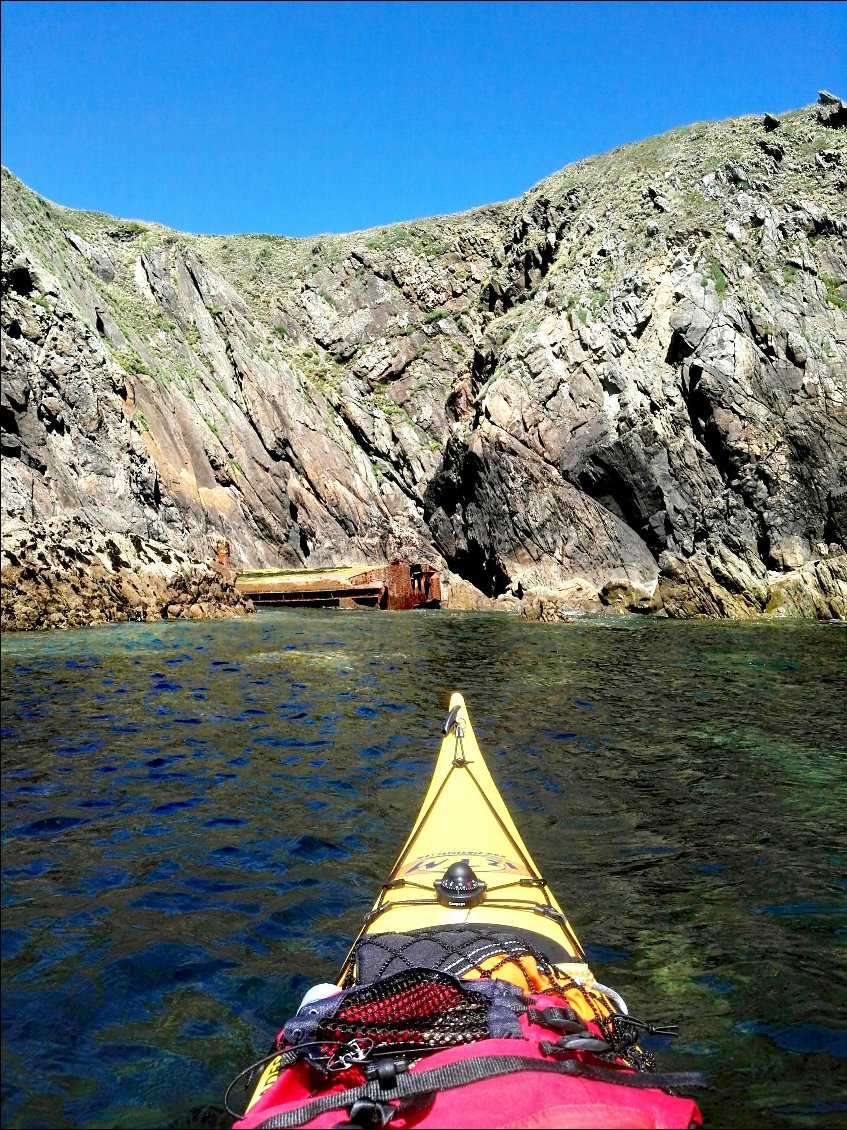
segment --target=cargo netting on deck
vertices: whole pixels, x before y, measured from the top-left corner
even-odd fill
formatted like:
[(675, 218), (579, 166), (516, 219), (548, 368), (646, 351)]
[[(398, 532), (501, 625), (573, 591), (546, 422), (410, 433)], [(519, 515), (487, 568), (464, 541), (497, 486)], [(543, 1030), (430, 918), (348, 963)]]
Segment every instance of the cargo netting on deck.
[[(483, 925), (429, 928), (407, 933), (366, 934), (358, 941), (351, 954), (349, 985), (366, 985), (406, 969), (434, 969), (463, 979), (469, 976), (490, 977), (495, 972), (502, 977), (505, 966), (511, 963), (524, 972), (522, 988), (539, 990), (538, 975), (554, 977), (553, 961), (540, 950), (546, 940), (540, 935)], [(557, 953), (555, 960), (562, 960)]]
[(594, 1021), (612, 1053), (637, 1070), (652, 1071), (655, 1066), (654, 1057), (638, 1045), (639, 1034), (654, 1027), (615, 1010), (602, 992), (593, 990), (555, 965), (563, 959), (557, 952), (552, 958), (543, 950), (551, 945), (542, 935), (483, 925), (435, 927), (404, 934), (365, 934), (351, 951), (347, 987), (371, 985), (404, 970), (435, 970), (468, 981), (490, 980), (507, 981), (526, 993), (538, 992), (561, 997), (566, 1007), (575, 1007), (582, 1019)]
[(433, 970), (408, 969), (363, 987), (351, 990), (333, 1014), (320, 1021), (313, 1037), (330, 1059), (335, 1048), (347, 1046), (354, 1040), (368, 1040), (372, 1054), (385, 1049), (399, 1050), (408, 1049), (433, 1050), (488, 1038), (490, 1034), (488, 1020), (489, 1004), (483, 997), (468, 992), (452, 978)]

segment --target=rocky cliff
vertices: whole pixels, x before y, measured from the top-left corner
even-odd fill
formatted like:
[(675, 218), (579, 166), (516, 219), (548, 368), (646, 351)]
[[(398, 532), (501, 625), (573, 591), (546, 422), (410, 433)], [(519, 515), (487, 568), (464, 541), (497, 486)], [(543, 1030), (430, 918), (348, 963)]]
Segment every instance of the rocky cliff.
[(824, 94), (819, 104), (788, 114), (694, 125), (569, 166), (517, 200), (457, 215), (347, 235), (296, 240), (267, 236), (207, 237), (63, 208), (41, 199), (4, 170), (2, 212), (2, 520), (41, 539), (84, 525), (88, 539), (119, 536), (132, 567), (153, 546), (208, 563), (217, 538), (228, 538), (236, 566), (315, 567), (409, 556), (433, 560), (490, 598), (518, 598), (528, 615), (555, 615), (578, 590), (580, 605), (724, 616), (768, 613), (847, 617), (847, 111), (840, 100)]

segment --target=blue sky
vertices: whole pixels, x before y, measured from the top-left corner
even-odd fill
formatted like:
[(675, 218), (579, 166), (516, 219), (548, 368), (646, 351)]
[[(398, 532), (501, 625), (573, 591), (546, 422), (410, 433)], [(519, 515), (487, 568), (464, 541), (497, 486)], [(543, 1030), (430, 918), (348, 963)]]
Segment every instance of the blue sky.
[(288, 235), (351, 230), (460, 210), (513, 197), (572, 161), (691, 122), (794, 108), (815, 101), (819, 87), (847, 94), (847, 4), (834, 2), (649, 3), (415, 2), (144, 2), (5, 0), (2, 5), (2, 162), (28, 185), (57, 203), (198, 232), (271, 232)]

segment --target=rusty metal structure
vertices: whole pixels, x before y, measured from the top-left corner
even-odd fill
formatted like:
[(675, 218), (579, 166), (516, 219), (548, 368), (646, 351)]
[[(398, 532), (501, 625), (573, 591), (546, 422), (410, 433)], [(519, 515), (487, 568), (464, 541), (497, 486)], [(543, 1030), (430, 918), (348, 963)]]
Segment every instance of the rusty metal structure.
[(365, 568), (349, 567), (319, 571), (296, 571), (242, 574), (236, 581), (237, 590), (258, 605), (293, 607), (373, 608), (393, 611), (440, 607), (441, 599), (440, 577), (437, 570), (425, 563), (394, 562)]

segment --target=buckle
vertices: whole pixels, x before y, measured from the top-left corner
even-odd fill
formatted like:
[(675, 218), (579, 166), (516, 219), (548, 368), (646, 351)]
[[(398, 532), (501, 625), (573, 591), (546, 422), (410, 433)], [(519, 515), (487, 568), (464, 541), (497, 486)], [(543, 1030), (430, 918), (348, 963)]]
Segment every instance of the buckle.
[(335, 1071), (347, 1071), (355, 1064), (360, 1064), (366, 1060), (374, 1046), (374, 1041), (368, 1037), (354, 1039), (336, 1050), (327, 1065), (328, 1070)]
[(541, 1041), (539, 1045), (542, 1054), (556, 1058), (579, 1052), (588, 1052), (598, 1055), (613, 1051), (606, 1041), (590, 1035), (583, 1036), (574, 1034), (561, 1037), (555, 1044), (548, 1041)]
[(587, 1032), (586, 1026), (572, 1009), (552, 1006), (542, 1009), (528, 1008), (527, 1013), (530, 1022), (569, 1034)]
[(400, 1057), (395, 1059), (378, 1059), (368, 1064), (364, 1068), (365, 1079), (378, 1081), (381, 1090), (390, 1090), (396, 1086), (397, 1075), (408, 1071), (408, 1065), (405, 1058)]
[(379, 1100), (365, 1097), (355, 1101), (349, 1109), (349, 1122), (340, 1124), (353, 1127), (374, 1128), (386, 1128), (398, 1109), (389, 1103)]

